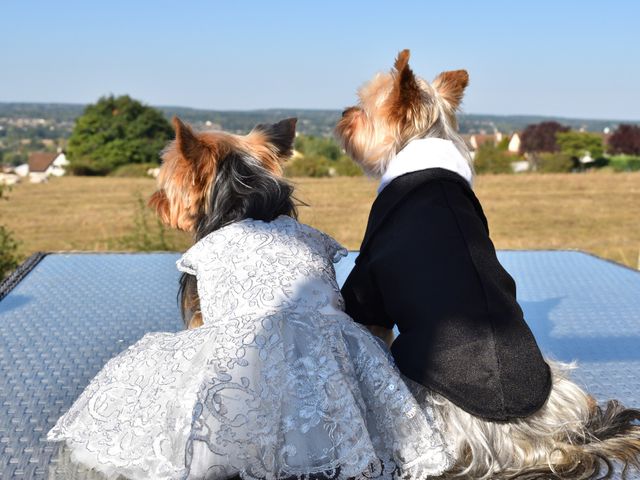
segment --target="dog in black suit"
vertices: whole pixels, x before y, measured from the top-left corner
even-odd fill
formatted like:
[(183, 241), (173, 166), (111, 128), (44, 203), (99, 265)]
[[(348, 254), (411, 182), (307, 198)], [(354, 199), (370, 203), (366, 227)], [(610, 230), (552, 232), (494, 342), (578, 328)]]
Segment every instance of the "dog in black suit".
[[(466, 70), (441, 73), (431, 84), (414, 75), (408, 64), (409, 51), (401, 51), (390, 74), (379, 74), (359, 91), (360, 103), (345, 110), (335, 130), (347, 153), (370, 174), (381, 178), (379, 193), (373, 205), (359, 257), (342, 291), (349, 315), (389, 342), (393, 358), (418, 395), (428, 395), (458, 463), (447, 476), (473, 478), (590, 478), (612, 474), (612, 460), (638, 467), (640, 444), (639, 410), (626, 409), (612, 400), (604, 408), (568, 378), (569, 366), (545, 361), (517, 303), (515, 282), (498, 261), (483, 210), (472, 189), (471, 154), (457, 132), (456, 113), (469, 79)], [(400, 333), (394, 341), (391, 332), (396, 325)]]

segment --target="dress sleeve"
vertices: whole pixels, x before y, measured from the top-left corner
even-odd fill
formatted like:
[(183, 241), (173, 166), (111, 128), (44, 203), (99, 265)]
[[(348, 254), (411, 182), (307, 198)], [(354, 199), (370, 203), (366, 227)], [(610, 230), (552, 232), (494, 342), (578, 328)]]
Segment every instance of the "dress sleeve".
[(326, 250), (328, 257), (335, 263), (339, 262), (343, 257), (347, 256), (348, 250), (344, 247), (336, 240), (332, 237), (328, 235), (323, 233), (323, 240)]
[(193, 260), (189, 255), (187, 251), (176, 263), (178, 271), (192, 275), (196, 275), (197, 273), (196, 265)]
[(196, 275), (198, 270), (198, 265), (202, 263), (202, 259), (205, 239), (200, 241), (187, 250), (176, 263), (177, 269), (182, 272), (192, 275)]

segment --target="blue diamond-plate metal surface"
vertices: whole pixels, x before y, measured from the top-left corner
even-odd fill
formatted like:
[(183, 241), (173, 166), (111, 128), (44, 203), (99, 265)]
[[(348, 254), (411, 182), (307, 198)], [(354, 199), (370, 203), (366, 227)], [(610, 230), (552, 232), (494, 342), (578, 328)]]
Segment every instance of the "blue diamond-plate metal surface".
[(176, 301), (178, 273), (175, 268), (176, 254), (60, 254), (46, 256), (0, 303), (0, 479), (45, 479), (49, 463), (56, 453), (54, 446), (45, 442), (46, 433), (108, 360), (150, 331), (174, 331), (182, 327)]
[[(47, 256), (0, 301), (0, 479), (46, 478), (49, 463), (56, 457), (55, 446), (45, 443), (46, 433), (108, 359), (124, 349), (149, 331), (175, 331), (182, 328), (176, 301), (178, 273), (174, 266), (179, 254), (56, 254)], [(528, 320), (546, 355), (564, 361), (579, 361), (576, 379), (599, 399), (617, 398), (627, 405), (640, 406), (640, 272), (636, 272), (579, 252), (499, 252), (500, 260), (518, 282), (518, 296)], [(338, 280), (343, 283), (357, 255), (351, 254), (337, 265)]]

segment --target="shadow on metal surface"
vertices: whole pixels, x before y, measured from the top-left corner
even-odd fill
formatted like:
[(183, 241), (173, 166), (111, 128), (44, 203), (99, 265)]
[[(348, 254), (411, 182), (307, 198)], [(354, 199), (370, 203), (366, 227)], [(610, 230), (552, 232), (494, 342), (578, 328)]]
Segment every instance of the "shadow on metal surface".
[(31, 301), (34, 301), (32, 296), (17, 294), (6, 297), (3, 301), (3, 312), (8, 312), (13, 309), (20, 308), (24, 306)]
[[(566, 297), (554, 297), (539, 301), (520, 301), (523, 310), (527, 315), (527, 320), (539, 344), (543, 346), (544, 354), (564, 362), (572, 362), (578, 360), (582, 362), (596, 361), (600, 362), (617, 361), (640, 360), (640, 335), (630, 335), (626, 334), (575, 338), (555, 336), (553, 332), (554, 324), (550, 317), (554, 309), (559, 307)], [(605, 344), (607, 348), (603, 348)]]

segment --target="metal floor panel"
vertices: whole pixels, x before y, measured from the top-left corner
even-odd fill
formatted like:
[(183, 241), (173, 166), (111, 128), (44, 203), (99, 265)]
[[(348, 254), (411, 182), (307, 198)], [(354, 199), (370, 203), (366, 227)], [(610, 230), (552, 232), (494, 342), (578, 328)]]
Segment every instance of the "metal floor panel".
[[(56, 453), (55, 447), (44, 441), (46, 433), (106, 361), (150, 331), (175, 331), (181, 328), (176, 300), (178, 273), (174, 266), (179, 254), (158, 253), (154, 254), (54, 254), (46, 256), (0, 302), (0, 479), (46, 478), (48, 465)], [(576, 379), (599, 399), (617, 398), (627, 405), (640, 406), (640, 273), (579, 252), (508, 251), (499, 253), (500, 260), (518, 282), (518, 296), (528, 321), (546, 355), (564, 361), (579, 361)], [(343, 282), (356, 256), (352, 254), (337, 266), (338, 279)], [(640, 474), (629, 478), (640, 479)]]

